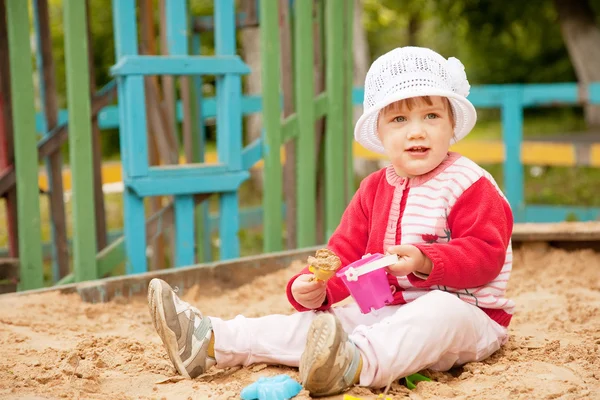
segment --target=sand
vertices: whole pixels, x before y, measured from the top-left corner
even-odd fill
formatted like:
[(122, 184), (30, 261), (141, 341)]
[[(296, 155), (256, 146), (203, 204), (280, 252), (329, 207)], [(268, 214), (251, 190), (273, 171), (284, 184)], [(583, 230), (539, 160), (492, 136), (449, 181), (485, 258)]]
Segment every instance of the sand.
[[(241, 389), (260, 377), (285, 373), (297, 379), (297, 371), (290, 368), (255, 365), (251, 367), (216, 370), (194, 380), (181, 379), (170, 364), (152, 327), (145, 300), (141, 298), (95, 305), (83, 303), (76, 295), (47, 294), (0, 297), (0, 399), (52, 399), (56, 398), (81, 399), (239, 399)], [(511, 325), (511, 337), (506, 346), (484, 362), (471, 363), (444, 373), (423, 371), (435, 381), (420, 383), (412, 392), (399, 383), (393, 384), (388, 396), (395, 398), (430, 399), (600, 399), (600, 254), (589, 250), (563, 251), (540, 244), (523, 247), (515, 253), (515, 266), (508, 293), (518, 304), (517, 312)], [(292, 312), (283, 292), (286, 281), (297, 270), (298, 264), (258, 279), (234, 291), (201, 293), (193, 288), (182, 296), (209, 314), (228, 318), (240, 313), (250, 316)], [(349, 393), (362, 399), (377, 398), (379, 392), (357, 387)], [(309, 399), (308, 394), (303, 391), (296, 398)]]

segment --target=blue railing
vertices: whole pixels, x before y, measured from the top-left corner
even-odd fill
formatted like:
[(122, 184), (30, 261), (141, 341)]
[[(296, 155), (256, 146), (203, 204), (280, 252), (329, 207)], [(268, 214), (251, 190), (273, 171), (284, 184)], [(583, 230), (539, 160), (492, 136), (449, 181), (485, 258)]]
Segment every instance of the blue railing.
[[(600, 83), (593, 83), (583, 90), (583, 86), (572, 83), (551, 84), (503, 85), (485, 85), (472, 87), (469, 99), (477, 108), (495, 108), (501, 110), (502, 138), (505, 148), (505, 155), (503, 164), (504, 178), (504, 191), (512, 207), (517, 222), (552, 222), (564, 220), (573, 215), (580, 220), (595, 220), (600, 218), (600, 207), (526, 205), (524, 193), (524, 173), (520, 153), (523, 140), (523, 110), (527, 108), (569, 105), (600, 104)], [(108, 106), (99, 111), (98, 120), (100, 130), (119, 128), (118, 106)], [(261, 112), (261, 96), (243, 96), (241, 103), (241, 111), (245, 115)], [(214, 98), (205, 98), (202, 104), (204, 123), (216, 117), (217, 106)], [(353, 92), (353, 103), (358, 106), (362, 104), (363, 88), (355, 88)], [(37, 114), (36, 123), (38, 131), (42, 134), (44, 125), (43, 115)], [(67, 122), (67, 110), (60, 110), (58, 123)], [(181, 102), (176, 105), (177, 117), (181, 122), (182, 116)]]

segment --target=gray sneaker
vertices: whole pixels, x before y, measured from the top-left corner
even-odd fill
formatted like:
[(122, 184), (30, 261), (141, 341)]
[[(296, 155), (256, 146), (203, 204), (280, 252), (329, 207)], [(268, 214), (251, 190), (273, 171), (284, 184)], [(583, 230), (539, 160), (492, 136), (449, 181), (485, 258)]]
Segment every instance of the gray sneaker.
[(300, 361), (299, 370), (301, 382), (305, 389), (309, 391), (311, 396), (324, 396), (342, 393), (358, 383), (356, 377), (359, 370), (362, 366), (361, 356), (359, 350), (348, 338), (347, 334), (343, 329), (340, 322), (333, 314), (323, 313), (316, 317), (309, 328), (306, 346)]
[(217, 362), (206, 354), (212, 333), (212, 326), (209, 318), (204, 318), (198, 309), (183, 301), (177, 296), (169, 284), (162, 280), (156, 278), (151, 280), (148, 290), (148, 302), (150, 310), (150, 315), (156, 330), (162, 341), (173, 364), (179, 373), (188, 378), (194, 378), (204, 373)]

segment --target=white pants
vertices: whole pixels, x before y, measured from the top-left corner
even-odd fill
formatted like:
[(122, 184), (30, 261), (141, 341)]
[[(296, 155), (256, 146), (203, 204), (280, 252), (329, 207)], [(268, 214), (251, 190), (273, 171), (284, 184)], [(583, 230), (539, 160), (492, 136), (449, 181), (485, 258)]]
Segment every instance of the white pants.
[[(427, 368), (440, 371), (449, 370), (452, 366), (485, 359), (501, 347), (507, 340), (507, 329), (489, 318), (482, 310), (459, 299), (455, 296), (443, 291), (433, 291), (406, 305), (388, 306), (365, 315), (361, 313), (355, 303), (340, 307), (333, 307), (330, 311), (339, 318), (345, 331), (361, 352), (363, 363), (360, 379), (360, 386), (384, 387), (392, 380), (407, 376)], [(228, 321), (211, 317), (215, 338), (215, 352), (217, 366), (221, 368), (258, 363), (276, 364), (297, 367), (306, 342), (308, 328), (318, 313), (310, 311), (286, 315), (271, 315), (259, 318), (247, 318), (240, 316)]]

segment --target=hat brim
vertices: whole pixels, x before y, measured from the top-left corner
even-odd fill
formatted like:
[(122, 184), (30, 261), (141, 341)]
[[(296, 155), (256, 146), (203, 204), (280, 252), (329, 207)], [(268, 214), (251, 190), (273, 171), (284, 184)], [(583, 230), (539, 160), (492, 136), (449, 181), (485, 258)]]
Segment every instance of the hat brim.
[(364, 111), (355, 126), (354, 135), (356, 141), (367, 149), (380, 154), (385, 154), (383, 146), (377, 134), (377, 127), (379, 112), (389, 104), (409, 98), (427, 96), (439, 96), (448, 98), (450, 102), (455, 120), (454, 135), (450, 143), (453, 144), (467, 136), (473, 128), (477, 119), (477, 114), (475, 109), (471, 102), (465, 97), (450, 91), (424, 87), (422, 88), (416, 88), (410, 91), (403, 91), (402, 94), (387, 97), (382, 101)]

